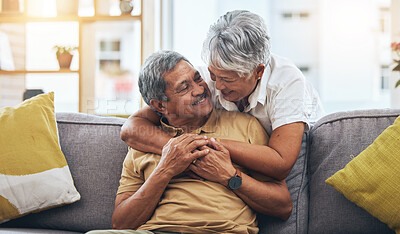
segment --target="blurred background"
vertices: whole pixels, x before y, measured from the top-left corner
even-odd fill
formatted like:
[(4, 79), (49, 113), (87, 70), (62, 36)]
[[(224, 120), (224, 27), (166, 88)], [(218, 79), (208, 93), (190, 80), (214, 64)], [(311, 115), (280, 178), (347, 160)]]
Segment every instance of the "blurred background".
[[(399, 59), (391, 47), (392, 42), (400, 42), (400, 0), (193, 0), (4, 0), (0, 0), (0, 106), (14, 106), (25, 98), (36, 93), (54, 91), (57, 112), (80, 112), (104, 115), (128, 116), (143, 106), (137, 86), (137, 77), (142, 61), (151, 53), (160, 49), (176, 50), (184, 55), (195, 65), (204, 65), (201, 59), (202, 43), (211, 24), (228, 11), (239, 9), (249, 10), (263, 17), (269, 29), (273, 53), (289, 58), (297, 65), (318, 91), (327, 113), (358, 109), (385, 108), (400, 108), (400, 87), (395, 88), (395, 83), (400, 79), (399, 72), (392, 71), (396, 64), (393, 60)], [(73, 54), (71, 64), (62, 65), (57, 51), (61, 47)]]

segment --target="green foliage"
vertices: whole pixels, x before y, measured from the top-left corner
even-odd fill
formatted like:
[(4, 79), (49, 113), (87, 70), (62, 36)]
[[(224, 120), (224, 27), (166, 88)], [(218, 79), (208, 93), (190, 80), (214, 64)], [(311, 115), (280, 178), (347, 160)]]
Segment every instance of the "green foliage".
[(399, 85), (400, 87), (400, 80), (398, 80), (395, 85), (395, 87), (396, 89)]

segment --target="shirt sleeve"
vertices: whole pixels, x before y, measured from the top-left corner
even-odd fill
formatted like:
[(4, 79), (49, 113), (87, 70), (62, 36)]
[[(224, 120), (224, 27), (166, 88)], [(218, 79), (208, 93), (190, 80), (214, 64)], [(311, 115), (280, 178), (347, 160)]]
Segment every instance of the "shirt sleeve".
[(248, 133), (249, 143), (252, 144), (263, 145), (267, 145), (269, 140), (269, 137), (263, 127), (255, 117), (251, 117), (250, 122), (249, 120), (248, 130), (247, 128)]
[(271, 101), (268, 111), (270, 118), (272, 126), (272, 130), (274, 130), (280, 126), (296, 122), (303, 122), (307, 125), (305, 131), (309, 131), (309, 118), (311, 114), (308, 108), (312, 106), (312, 101), (309, 97), (308, 93), (306, 89), (306, 84), (304, 79), (299, 78), (293, 80), (289, 83), (284, 84), (280, 88), (273, 91), (270, 99)]
[(129, 147), (129, 151), (124, 161), (123, 166), (120, 182), (120, 185), (117, 191), (117, 195), (126, 192), (136, 192), (142, 186), (145, 181), (143, 173), (141, 173), (138, 167), (135, 162), (134, 158), (135, 154), (141, 153), (139, 152)]

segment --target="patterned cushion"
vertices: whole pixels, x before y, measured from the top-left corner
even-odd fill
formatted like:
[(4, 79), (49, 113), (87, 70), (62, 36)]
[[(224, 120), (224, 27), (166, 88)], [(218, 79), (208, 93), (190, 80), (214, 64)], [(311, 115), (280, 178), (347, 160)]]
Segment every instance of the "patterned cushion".
[(0, 221), (4, 221), (24, 215), (28, 213), (42, 210), (74, 202), (80, 200), (80, 195), (75, 188), (67, 162), (60, 148), (57, 131), (54, 109), (54, 92), (37, 96), (27, 100), (15, 107), (6, 107), (0, 109), (0, 205)]

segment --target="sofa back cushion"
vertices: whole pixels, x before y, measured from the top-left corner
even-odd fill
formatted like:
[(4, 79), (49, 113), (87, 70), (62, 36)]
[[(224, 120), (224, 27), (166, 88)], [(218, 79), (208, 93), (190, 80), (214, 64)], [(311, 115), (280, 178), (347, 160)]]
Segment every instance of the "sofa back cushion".
[(127, 146), (120, 138), (120, 129), (125, 120), (121, 118), (102, 117), (85, 114), (69, 113), (57, 113), (56, 117), (58, 128), (61, 148), (68, 163), (75, 185), (81, 196), (81, 200), (76, 203), (28, 215), (8, 222), (2, 225), (9, 227), (43, 228), (48, 229), (54, 229), (84, 232), (95, 229), (111, 229), (111, 218), (114, 208), (115, 195), (117, 190), (122, 169), (122, 164), (128, 150)]
[(340, 193), (330, 186), (325, 183), (325, 180), (347, 165), (350, 161), (366, 148), (389, 126), (393, 123), (396, 117), (400, 115), (400, 110), (369, 110), (365, 111), (356, 111), (336, 113), (331, 115), (326, 116), (317, 122), (310, 132), (309, 161), (309, 181), (310, 193), (309, 216), (309, 233), (394, 233), (388, 226), (372, 216), (366, 211), (348, 200)]

